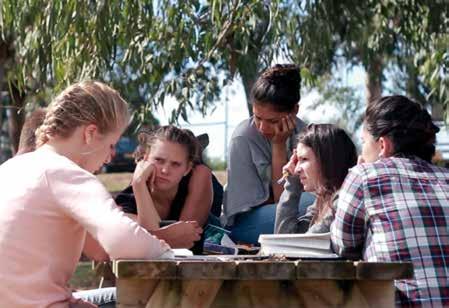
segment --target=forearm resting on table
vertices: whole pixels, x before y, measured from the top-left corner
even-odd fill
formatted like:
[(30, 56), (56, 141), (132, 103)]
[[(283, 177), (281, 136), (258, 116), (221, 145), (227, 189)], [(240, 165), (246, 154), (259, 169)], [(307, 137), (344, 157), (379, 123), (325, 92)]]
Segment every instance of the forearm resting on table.
[(168, 228), (164, 227), (156, 230), (151, 231), (152, 234), (161, 239), (165, 241), (173, 248), (191, 248), (191, 245), (185, 245), (184, 240), (183, 242), (182, 236), (179, 236), (179, 234), (175, 234)]
[[(182, 235), (180, 237), (180, 234), (172, 231), (170, 225), (162, 228), (158, 228), (151, 230), (146, 229), (149, 232), (153, 235), (162, 240), (163, 240), (173, 248), (191, 248), (191, 244), (187, 245), (185, 240)], [(132, 219), (137, 222), (137, 215), (131, 214), (124, 214), (128, 217)]]

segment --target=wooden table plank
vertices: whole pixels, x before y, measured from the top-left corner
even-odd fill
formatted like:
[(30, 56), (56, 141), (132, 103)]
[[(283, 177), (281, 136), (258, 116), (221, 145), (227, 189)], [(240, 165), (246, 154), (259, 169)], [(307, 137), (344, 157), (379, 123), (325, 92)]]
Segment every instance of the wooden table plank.
[(215, 308), (232, 308), (241, 307), (268, 308), (291, 307), (300, 307), (293, 283), (289, 281), (263, 280), (229, 280), (224, 282), (211, 306)]
[(262, 261), (258, 260), (221, 262), (217, 261), (167, 260), (165, 261), (114, 261), (114, 270), (117, 280), (117, 307), (124, 308), (134, 307), (143, 308), (162, 307), (166, 308), (185, 307), (213, 308), (240, 307), (298, 307), (313, 308), (325, 306), (346, 307), (394, 307), (394, 279), (411, 277), (413, 273), (412, 263), (380, 263), (341, 261), (316, 261), (309, 260), (289, 261)]
[(352, 261), (296, 261), (296, 279), (343, 279), (350, 280), (356, 278), (356, 269)]
[(216, 261), (181, 261), (177, 260), (155, 261), (138, 261), (123, 260), (114, 262), (114, 273), (117, 278), (164, 279), (213, 279), (236, 280), (281, 280), (314, 279), (353, 280), (383, 280), (408, 279), (413, 277), (413, 266), (411, 262), (382, 263), (341, 261), (309, 261), (305, 260), (295, 261), (228, 261), (224, 262)]
[(182, 294), (180, 306), (182, 308), (187, 308), (191, 307), (200, 308), (206, 308), (210, 307), (212, 303), (215, 299), (218, 292), (224, 280), (188, 280), (186, 281), (182, 281)]
[(152, 296), (155, 289), (158, 285), (158, 280), (127, 279), (117, 279), (116, 287), (117, 291), (117, 297), (118, 301), (117, 306), (123, 308), (133, 307), (138, 308), (145, 308), (148, 301)]
[(153, 279), (175, 279), (177, 275), (177, 267), (178, 265), (176, 261), (169, 260), (165, 261), (157, 260), (146, 261), (138, 260), (119, 260), (114, 262), (113, 270), (117, 278), (133, 278), (146, 279), (144, 278)]
[(361, 261), (359, 262), (355, 262), (356, 271), (357, 279), (362, 280), (381, 280), (404, 279), (409, 279), (413, 278), (414, 272), (412, 263), (408, 262), (383, 263), (365, 262)]
[(255, 261), (239, 261), (237, 264), (237, 276), (233, 279), (244, 280), (291, 280), (295, 279), (296, 273), (296, 266), (295, 262), (291, 261), (277, 262)]
[(237, 264), (234, 262), (207, 262), (187, 261), (178, 263), (177, 278), (180, 279), (234, 279), (236, 276), (236, 272)]

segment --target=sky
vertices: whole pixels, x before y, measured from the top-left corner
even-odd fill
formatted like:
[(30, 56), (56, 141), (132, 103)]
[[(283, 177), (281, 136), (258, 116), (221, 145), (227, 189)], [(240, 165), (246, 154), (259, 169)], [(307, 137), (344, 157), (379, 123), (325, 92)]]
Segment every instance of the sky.
[[(235, 127), (249, 116), (246, 105), (246, 99), (242, 83), (240, 79), (236, 78), (233, 83), (224, 88), (222, 94), (222, 99), (216, 105), (216, 109), (208, 113), (204, 119), (200, 112), (189, 111), (188, 118), (190, 123), (180, 120), (180, 126), (184, 128), (188, 128), (193, 131), (195, 135), (204, 133), (208, 133), (210, 142), (207, 148), (207, 155), (211, 158), (225, 159), (225, 154), (229, 140)], [(338, 117), (339, 112), (336, 108), (323, 105), (313, 110), (307, 107), (320, 97), (318, 91), (312, 91), (308, 93), (302, 93), (298, 115), (302, 119), (309, 123), (328, 122)], [(350, 69), (340, 70), (339, 74), (345, 85), (353, 87), (360, 93), (360, 97), (364, 100), (364, 70), (358, 66)], [(160, 121), (162, 125), (167, 124), (172, 110), (176, 105), (176, 100), (172, 98), (167, 98), (164, 104), (165, 109), (159, 108), (156, 112), (156, 116)], [(226, 109), (228, 113), (228, 121), (225, 126), (226, 114)], [(227, 100), (223, 98), (227, 96)]]

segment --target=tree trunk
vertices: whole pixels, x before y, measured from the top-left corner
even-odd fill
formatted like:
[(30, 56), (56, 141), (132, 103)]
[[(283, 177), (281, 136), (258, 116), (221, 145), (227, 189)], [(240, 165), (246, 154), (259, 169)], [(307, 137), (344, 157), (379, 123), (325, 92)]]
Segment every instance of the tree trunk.
[(366, 99), (367, 105), (374, 100), (381, 97), (382, 93), (382, 83), (383, 65), (382, 56), (374, 56), (365, 68), (366, 72), (366, 84), (365, 82)]
[(8, 44), (0, 38), (0, 91), (4, 90), (3, 89), (4, 75), (4, 67), (7, 61), (10, 56), (10, 53)]
[[(269, 5), (270, 1), (264, 1), (264, 6), (257, 24), (252, 34), (250, 43), (246, 52), (245, 55), (242, 55), (235, 59), (242, 81), (246, 96), (247, 101), (246, 105), (248, 110), (249, 116), (253, 116), (251, 97), (251, 90), (258, 77), (258, 74), (261, 68), (260, 57), (260, 53), (263, 48), (266, 33), (269, 29), (269, 23), (268, 21), (270, 17)], [(242, 48), (234, 48), (233, 49), (239, 50)]]
[(405, 68), (407, 76), (406, 85), (406, 94), (420, 103), (425, 105), (423, 107), (429, 107), (425, 104), (431, 104), (432, 116), (433, 120), (439, 120), (439, 121), (443, 120), (443, 110), (442, 105), (431, 101), (428, 101), (421, 91), (420, 89), (419, 74), (418, 67), (413, 64), (413, 59), (410, 55), (409, 58), (405, 60)]
[(25, 117), (24, 105), (25, 97), (24, 93), (14, 86), (12, 86), (12, 90), (10, 94), (11, 98), (11, 106), (8, 110), (8, 128), (12, 155), (16, 154), (18, 149), (20, 134), (23, 124)]
[(246, 72), (246, 74), (241, 74), (243, 86), (245, 91), (247, 101), (246, 106), (247, 104), (247, 109), (249, 113), (249, 117), (253, 115), (251, 99), (251, 90), (256, 80), (256, 78), (257, 72)]

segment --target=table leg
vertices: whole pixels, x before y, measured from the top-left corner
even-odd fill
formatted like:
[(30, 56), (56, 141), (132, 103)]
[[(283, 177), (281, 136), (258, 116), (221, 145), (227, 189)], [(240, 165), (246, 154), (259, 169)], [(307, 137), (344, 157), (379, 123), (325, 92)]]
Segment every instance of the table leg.
[(206, 308), (210, 307), (214, 299), (222, 284), (223, 280), (161, 280), (151, 297), (147, 303), (146, 308), (173, 308), (182, 307), (186, 308), (190, 307), (201, 308)]
[(182, 287), (182, 294), (181, 303), (180, 307), (185, 308), (191, 307), (200, 308), (206, 308), (210, 307), (216, 296), (223, 282), (222, 280), (189, 280), (183, 282)]
[(355, 287), (359, 290), (361, 297), (367, 302), (367, 307), (371, 307), (375, 308), (380, 307), (395, 307), (395, 289), (393, 281), (389, 280), (375, 280), (377, 281), (369, 280), (361, 280), (356, 283)]
[(145, 308), (146, 304), (153, 293), (155, 289), (159, 282), (159, 280), (151, 280), (129, 279), (117, 279), (116, 283), (117, 291), (117, 308), (128, 308), (132, 307), (141, 308)]
[(297, 300), (295, 287), (291, 281), (261, 280), (225, 280), (216, 297), (211, 307), (218, 308), (233, 308), (237, 307), (242, 308), (268, 308), (291, 307), (298, 307), (298, 300)]
[(392, 281), (385, 281), (379, 280), (375, 281), (365, 280), (354, 281), (350, 280), (299, 280), (295, 282), (297, 293), (301, 303), (301, 307), (313, 308), (326, 306), (327, 307), (333, 306), (349, 308), (370, 307), (376, 308), (379, 307), (394, 307), (394, 287)]

